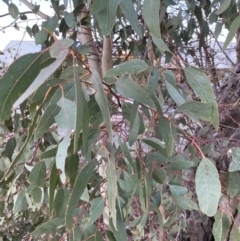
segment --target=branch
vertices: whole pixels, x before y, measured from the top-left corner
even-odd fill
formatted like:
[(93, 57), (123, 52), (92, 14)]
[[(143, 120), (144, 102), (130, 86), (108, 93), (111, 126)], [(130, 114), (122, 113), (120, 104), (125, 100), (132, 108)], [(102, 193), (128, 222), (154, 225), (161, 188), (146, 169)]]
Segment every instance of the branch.
[[(29, 9), (33, 11), (35, 7), (35, 5), (31, 3), (26, 0), (21, 0), (19, 1), (26, 5)], [(48, 19), (49, 17), (49, 16), (40, 11), (39, 11), (35, 13), (37, 15), (44, 19)]]
[(108, 37), (104, 36), (103, 38), (103, 42), (102, 59), (102, 67), (103, 77), (107, 71), (112, 68), (112, 45), (111, 38), (109, 35)]
[[(35, 13), (31, 11), (28, 11), (24, 12), (20, 12), (19, 14), (20, 16), (26, 14), (33, 14)], [(5, 13), (7, 14), (0, 15), (0, 18), (3, 17), (10, 15), (10, 13)]]

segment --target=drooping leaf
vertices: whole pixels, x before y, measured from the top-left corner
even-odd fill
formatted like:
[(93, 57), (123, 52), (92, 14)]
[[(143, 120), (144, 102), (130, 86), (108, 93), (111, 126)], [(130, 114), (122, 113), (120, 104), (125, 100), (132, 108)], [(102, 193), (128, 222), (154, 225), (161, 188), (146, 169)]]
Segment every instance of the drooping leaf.
[(21, 191), (23, 192), (17, 194), (15, 198), (16, 198), (15, 203), (14, 201), (13, 213), (15, 214), (27, 208), (28, 206), (25, 196), (25, 191)]
[(44, 234), (42, 233), (47, 234), (49, 234), (50, 233), (58, 227), (63, 225), (64, 223), (64, 219), (62, 218), (54, 218), (50, 220), (41, 225), (34, 230), (31, 234), (33, 236), (38, 236)]
[(110, 0), (106, 5), (102, 11), (98, 12), (98, 14), (99, 24), (103, 35), (108, 36), (110, 35), (113, 27), (115, 23), (116, 14), (117, 8), (119, 4), (122, 0)]
[(62, 40), (58, 40), (54, 42), (50, 48), (49, 52), (52, 58), (59, 58), (59, 56), (63, 50), (63, 49), (67, 49), (68, 48), (72, 45), (73, 45), (74, 41), (71, 39), (60, 39)]
[(62, 50), (54, 62), (47, 67), (41, 70), (34, 80), (24, 93), (17, 99), (13, 105), (13, 108), (16, 108), (21, 104), (32, 94), (47, 80), (50, 76), (60, 65), (66, 57), (68, 52), (68, 50)]
[(153, 40), (154, 43), (161, 52), (166, 52), (164, 51), (168, 52), (172, 52), (170, 50), (165, 43), (161, 38), (158, 38), (154, 36), (153, 37), (152, 36)]
[(234, 37), (237, 31), (240, 26), (240, 18), (238, 15), (233, 21), (231, 24), (228, 35), (227, 36), (223, 46), (223, 51), (226, 50), (227, 47)]
[(112, 144), (112, 128), (110, 118), (110, 114), (106, 97), (101, 80), (97, 72), (93, 70), (92, 73), (92, 79), (93, 85), (94, 87), (97, 91), (95, 95), (95, 98), (100, 108), (107, 128), (110, 141)]
[(42, 53), (31, 54), (25, 55), (17, 59), (9, 68), (6, 74), (2, 78), (0, 82), (0, 93), (2, 100), (0, 103), (0, 121), (8, 119), (11, 113), (11, 109), (13, 104), (18, 98), (21, 94), (22, 95), (33, 81), (40, 71), (41, 63)]
[(169, 188), (172, 195), (176, 196), (180, 196), (185, 195), (188, 191), (189, 190), (185, 187), (176, 185), (169, 185)]
[(203, 158), (200, 163), (197, 169), (195, 180), (196, 184), (196, 192), (198, 197), (199, 205), (199, 206), (202, 212), (209, 216), (213, 216), (216, 214), (219, 200), (221, 195), (221, 184), (220, 184), (218, 172), (216, 168), (212, 162), (208, 159), (207, 158)]
[(240, 169), (240, 148), (238, 147), (234, 147), (230, 149), (229, 149), (227, 153), (228, 155), (228, 157), (232, 157), (232, 160), (229, 166), (228, 171), (232, 172), (237, 171), (239, 171)]
[(148, 27), (150, 32), (155, 36), (160, 39), (161, 38), (160, 25), (159, 11), (160, 7), (160, 1), (156, 0), (144, 0), (142, 13), (144, 20), (146, 23)]
[(102, 198), (95, 198), (92, 203), (91, 205), (90, 212), (90, 219), (86, 225), (85, 228), (87, 228), (96, 221), (103, 212), (104, 204), (104, 199)]
[(51, 215), (51, 213), (53, 208), (53, 204), (55, 193), (56, 188), (58, 180), (59, 180), (58, 172), (56, 166), (56, 164), (55, 161), (51, 169), (49, 185), (49, 211)]
[(217, 212), (214, 217), (215, 222), (214, 223), (212, 233), (213, 231), (214, 240), (217, 241), (221, 241), (222, 239), (222, 230), (223, 232), (222, 228), (223, 230), (222, 221), (222, 216), (223, 214), (218, 208)]
[(184, 69), (184, 70), (187, 80), (188, 83), (195, 92), (201, 98), (202, 102), (206, 103), (210, 105), (212, 109), (211, 120), (212, 125), (217, 129), (218, 129), (219, 124), (218, 113), (218, 109), (217, 104), (215, 100), (215, 96), (213, 92), (210, 80), (207, 77), (203, 72), (197, 69), (190, 67), (188, 67)]
[(238, 184), (240, 181), (240, 173), (237, 171), (234, 172), (230, 173), (229, 172), (228, 179), (227, 194), (231, 197), (229, 198), (234, 198), (240, 191), (240, 186)]
[(70, 28), (74, 27), (75, 23), (74, 21), (74, 17), (73, 13), (69, 13), (65, 11), (64, 10), (63, 14), (65, 21), (69, 28)]
[(152, 178), (157, 182), (161, 184), (163, 184), (167, 176), (167, 174), (166, 170), (162, 169), (160, 170), (154, 170), (152, 174)]
[(116, 203), (118, 195), (117, 177), (116, 170), (115, 158), (113, 153), (111, 153), (111, 155), (108, 161), (106, 169), (107, 183), (107, 191), (108, 203), (109, 211), (111, 212), (111, 216), (114, 227), (117, 229), (117, 216)]
[(174, 154), (175, 148), (174, 150), (175, 146), (174, 133), (174, 128), (170, 121), (166, 118), (160, 118), (158, 122), (158, 133), (161, 135), (165, 142), (167, 153), (168, 156), (172, 156)]
[(116, 83), (116, 86), (118, 93), (124, 97), (132, 99), (136, 101), (137, 102), (145, 104), (149, 106), (154, 109), (155, 109), (155, 107), (151, 99), (149, 99), (146, 92), (137, 84), (131, 79), (128, 77), (120, 77)]
[(119, 76), (132, 74), (136, 74), (140, 73), (144, 71), (148, 68), (148, 66), (145, 61), (139, 59), (136, 59), (127, 61), (126, 62), (116, 66), (113, 68), (107, 71), (104, 77), (110, 77), (119, 75)]
[(97, 0), (99, 1), (94, 1), (92, 5), (91, 12), (91, 14), (95, 14), (101, 11), (108, 5), (110, 0)]
[(8, 10), (12, 18), (17, 19), (18, 15), (19, 15), (19, 11), (17, 6), (13, 3), (10, 3), (8, 7)]
[(237, 226), (235, 225), (237, 224), (233, 224), (233, 225), (230, 236), (231, 239), (229, 240), (234, 241), (238, 241), (239, 239), (240, 232)]
[(59, 188), (55, 196), (53, 205), (56, 217), (64, 217), (65, 215), (66, 210), (68, 201), (69, 199), (69, 191), (65, 188), (62, 186), (63, 187)]
[(138, 103), (136, 102), (135, 101), (132, 107), (132, 110), (130, 118), (130, 128), (129, 137), (128, 141), (130, 146), (132, 146), (136, 139), (139, 131), (140, 125), (140, 118), (138, 112)]
[(45, 183), (46, 171), (46, 167), (45, 162), (40, 162), (35, 165), (30, 173), (29, 177), (29, 181), (33, 184), (34, 184), (39, 187), (44, 187)]
[(186, 197), (182, 196), (172, 196), (173, 201), (177, 204), (176, 205), (183, 209), (190, 210), (198, 210), (198, 207), (196, 203), (192, 200)]
[(121, 10), (125, 16), (127, 20), (128, 20), (132, 27), (141, 39), (142, 35), (142, 31), (139, 24), (138, 19), (137, 13), (136, 12), (134, 8), (133, 2), (130, 0), (123, 0), (120, 2), (120, 6)]
[(154, 93), (155, 89), (156, 90), (158, 83), (158, 82), (160, 78), (159, 74), (158, 69), (154, 68), (151, 72), (151, 74), (149, 80), (148, 89), (148, 93), (150, 94)]
[(76, 179), (75, 184), (73, 188), (73, 190), (69, 199), (65, 216), (66, 227), (70, 230), (72, 228), (73, 220), (73, 216), (75, 208), (91, 177), (93, 173), (95, 166), (95, 161), (91, 161), (84, 167), (78, 175)]
[(60, 169), (60, 178), (63, 184), (66, 182), (65, 165), (66, 158), (67, 156), (68, 148), (71, 142), (71, 137), (70, 139), (71, 133), (70, 133), (66, 135), (60, 143), (59, 143), (57, 152), (56, 157), (56, 166), (59, 171)]
[(180, 106), (178, 110), (179, 112), (183, 112), (190, 115), (193, 114), (199, 119), (206, 121), (210, 121), (211, 119), (212, 109), (210, 105), (205, 103), (194, 101), (188, 101)]
[(175, 101), (175, 103), (179, 106), (185, 103), (185, 100), (184, 99), (175, 87), (171, 84), (167, 82), (166, 81), (166, 86), (169, 94), (171, 98)]
[(221, 4), (217, 11), (214, 13), (218, 15), (222, 13), (226, 10), (227, 10), (227, 8), (231, 5), (231, 1), (227, 0), (223, 0), (222, 2), (221, 0)]

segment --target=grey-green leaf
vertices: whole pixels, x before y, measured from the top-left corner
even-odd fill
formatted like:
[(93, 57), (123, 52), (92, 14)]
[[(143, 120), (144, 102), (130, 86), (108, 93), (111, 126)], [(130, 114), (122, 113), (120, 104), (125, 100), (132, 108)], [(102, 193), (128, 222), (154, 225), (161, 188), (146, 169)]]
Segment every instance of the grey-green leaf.
[(211, 118), (211, 122), (215, 129), (218, 129), (219, 123), (218, 111), (218, 107), (216, 102), (215, 100), (215, 96), (212, 89), (211, 83), (207, 76), (200, 70), (190, 67), (188, 67), (184, 69), (187, 80), (188, 83), (198, 96), (201, 98), (202, 102), (206, 103), (210, 105), (212, 109)]
[(221, 1), (221, 4), (217, 11), (214, 13), (218, 15), (222, 13), (226, 10), (227, 10), (227, 9), (230, 5), (232, 1), (230, 0), (225, 0)]
[(113, 68), (107, 71), (104, 77), (110, 77), (119, 75), (119, 76), (132, 74), (136, 74), (140, 73), (144, 71), (148, 68), (148, 66), (145, 61), (138, 59), (133, 59), (135, 60), (130, 60), (125, 62), (121, 64), (116, 66)]
[(10, 3), (8, 7), (8, 10), (12, 18), (17, 19), (18, 15), (19, 15), (19, 11), (17, 6), (13, 3)]
[(154, 109), (155, 109), (155, 107), (151, 99), (149, 99), (146, 92), (137, 84), (131, 79), (128, 77), (120, 77), (116, 83), (116, 86), (118, 93), (124, 97), (132, 99), (136, 101), (137, 102), (145, 104), (149, 106)]
[(195, 180), (196, 184), (196, 192), (198, 197), (199, 205), (199, 206), (202, 212), (211, 217), (215, 215), (217, 211), (218, 204), (221, 194), (221, 184), (220, 184), (218, 172), (216, 168), (212, 162), (208, 159), (207, 158), (203, 158), (199, 165), (197, 169)]
[(69, 200), (67, 207), (65, 218), (66, 224), (66, 226), (69, 230), (72, 229), (73, 220), (73, 216), (75, 208), (90, 179), (92, 176), (95, 166), (95, 161), (91, 161), (84, 167), (78, 175), (76, 179), (74, 187), (70, 197)]

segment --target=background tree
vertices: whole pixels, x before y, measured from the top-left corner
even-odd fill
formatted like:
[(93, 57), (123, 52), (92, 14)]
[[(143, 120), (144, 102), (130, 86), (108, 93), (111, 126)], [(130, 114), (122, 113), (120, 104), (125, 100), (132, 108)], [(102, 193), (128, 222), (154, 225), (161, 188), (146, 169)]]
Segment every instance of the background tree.
[[(240, 25), (238, 1), (191, 1), (153, 0), (149, 1), (115, 0), (88, 1), (76, 0), (63, 2), (52, 0), (50, 4), (55, 12), (54, 16), (47, 16), (39, 5), (34, 5), (26, 0), (19, 0), (45, 21), (39, 27), (38, 22), (26, 28), (27, 33), (35, 39), (36, 44), (45, 45), (45, 49), (39, 53), (22, 56), (10, 66), (0, 82), (0, 91), (2, 99), (0, 103), (1, 139), (1, 154), (0, 171), (1, 180), (0, 199), (1, 233), (3, 240), (87, 240), (210, 240), (238, 240), (239, 235), (237, 215), (239, 184), (234, 180), (239, 180), (239, 148), (228, 144), (239, 142), (238, 138), (226, 137), (216, 138), (213, 131), (220, 133), (218, 108), (209, 75), (216, 95), (220, 84), (214, 62), (215, 58), (212, 46), (212, 38), (217, 38), (223, 26), (229, 30), (223, 49), (231, 42)], [(26, 22), (28, 13), (19, 13), (17, 2), (4, 1), (9, 7), (9, 14), (16, 20), (14, 24), (17, 29), (19, 17)], [(226, 154), (234, 160), (224, 168), (216, 159)], [(82, 43), (79, 47), (73, 48), (76, 39)], [(194, 63), (200, 69), (190, 66)], [(208, 132), (212, 134), (211, 138), (207, 137)], [(193, 63), (188, 60), (192, 57)]]

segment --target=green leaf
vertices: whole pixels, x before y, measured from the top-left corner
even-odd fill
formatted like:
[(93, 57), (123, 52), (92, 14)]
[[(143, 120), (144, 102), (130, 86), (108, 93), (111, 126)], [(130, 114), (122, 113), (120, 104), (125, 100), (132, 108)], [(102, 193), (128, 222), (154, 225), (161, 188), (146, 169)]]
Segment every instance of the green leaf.
[(137, 138), (140, 127), (140, 118), (138, 112), (138, 103), (136, 102), (135, 101), (132, 107), (132, 111), (130, 117), (130, 128), (129, 137), (128, 141), (130, 146), (132, 146), (136, 139)]
[(169, 164), (165, 165), (165, 168), (171, 170), (182, 170), (189, 169), (194, 166), (194, 162), (190, 161), (182, 161), (178, 160), (180, 161), (171, 161)]
[(91, 14), (95, 14), (101, 11), (109, 4), (109, 0), (97, 0), (99, 1), (94, 1), (92, 5), (91, 12)]
[(102, 11), (98, 12), (98, 14), (99, 24), (103, 35), (108, 36), (110, 35), (113, 27), (115, 23), (116, 14), (117, 8), (121, 0), (112, 0), (108, 2), (106, 6)]
[(109, 211), (111, 212), (111, 216), (114, 227), (117, 229), (117, 219), (116, 202), (118, 195), (117, 177), (116, 170), (115, 158), (113, 153), (110, 154), (112, 155), (108, 159), (106, 170), (107, 184), (107, 196)]
[(14, 204), (13, 210), (13, 214), (15, 214), (27, 208), (28, 207), (28, 203), (27, 203), (25, 195), (25, 191), (21, 191), (23, 192), (17, 194), (15, 197), (16, 198)]
[(16, 108), (21, 104), (31, 95), (50, 77), (57, 69), (59, 67), (66, 57), (68, 53), (68, 50), (62, 50), (59, 54), (55, 61), (51, 64), (45, 68), (40, 71), (40, 72), (33, 81), (24, 93), (17, 99), (13, 105), (13, 108)]
[(73, 13), (69, 13), (64, 11), (63, 14), (65, 21), (69, 28), (71, 28), (75, 26), (74, 17)]
[(56, 217), (64, 217), (65, 215), (66, 210), (69, 198), (69, 191), (65, 188), (62, 186), (63, 187), (59, 188), (57, 192), (54, 200), (54, 204), (53, 204), (56, 215)]
[(239, 186), (240, 180), (240, 173), (237, 171), (233, 172), (228, 174), (228, 180), (227, 185), (228, 183), (227, 190), (227, 194), (231, 197), (229, 198), (234, 198), (240, 191), (240, 184)]
[(149, 137), (151, 138), (143, 138), (142, 141), (149, 146), (162, 153), (162, 155), (165, 151), (164, 152), (165, 144), (158, 139), (153, 137)]
[(43, 29), (39, 31), (34, 35), (35, 39), (35, 43), (36, 45), (43, 44), (46, 40), (48, 36), (48, 32), (45, 30)]
[(223, 23), (221, 22), (217, 22), (216, 25), (214, 33), (215, 38), (219, 38), (218, 37), (222, 30)]
[(104, 204), (104, 199), (102, 198), (95, 198), (92, 203), (91, 205), (90, 212), (90, 219), (86, 225), (85, 228), (87, 228), (97, 220), (103, 212)]
[(222, 216), (223, 214), (218, 208), (217, 212), (214, 217), (215, 222), (214, 223), (212, 232), (214, 237), (214, 240), (217, 241), (221, 241), (222, 239), (222, 230), (223, 232), (222, 228), (223, 230), (222, 221)]
[(144, 71), (148, 68), (148, 66), (145, 61), (138, 59), (133, 59), (135, 60), (130, 60), (123, 63), (119, 65), (115, 66), (114, 67), (114, 68), (107, 71), (104, 77), (121, 76), (123, 75), (136, 74), (140, 73)]
[(31, 184), (34, 184), (39, 187), (44, 187), (45, 183), (46, 171), (46, 167), (45, 162), (41, 161), (43, 162), (40, 162), (35, 165), (30, 173), (29, 178), (29, 182), (30, 180)]
[(31, 234), (33, 236), (38, 236), (44, 234), (49, 234), (54, 230), (60, 226), (64, 225), (64, 219), (62, 218), (54, 218), (50, 220), (37, 227)]
[(74, 229), (70, 237), (70, 241), (81, 241), (81, 236), (82, 232), (79, 226), (76, 225), (74, 228)]
[(58, 106), (61, 107), (61, 111), (55, 116), (55, 120), (58, 125), (58, 129), (62, 129), (67, 131), (67, 133), (71, 133), (72, 130), (74, 130), (75, 126), (76, 110), (76, 103), (73, 102), (68, 99), (62, 97), (57, 103)]
[(42, 205), (43, 195), (42, 189), (37, 186), (35, 186), (31, 192), (32, 197), (35, 203), (41, 203)]
[(180, 196), (172, 196), (173, 201), (177, 204), (176, 205), (183, 209), (190, 210), (198, 210), (198, 207), (196, 203), (192, 200), (186, 197)]
[(153, 40), (154, 43), (161, 52), (165, 52), (166, 51), (171, 53), (171, 52), (165, 43), (160, 37), (158, 38), (154, 36), (153, 37), (152, 36)]
[(161, 135), (165, 142), (167, 153), (168, 156), (172, 156), (174, 154), (175, 150), (175, 143), (172, 123), (167, 119), (167, 118), (163, 117), (159, 119), (158, 124), (158, 133)]
[(207, 158), (203, 158), (199, 165), (197, 169), (195, 180), (196, 184), (196, 192), (198, 197), (199, 205), (199, 206), (202, 212), (211, 217), (215, 215), (217, 211), (218, 204), (221, 194), (221, 184), (220, 184), (218, 172), (216, 168), (212, 162), (208, 159)]
[(95, 94), (95, 98), (101, 110), (108, 132), (108, 134), (110, 141), (111, 144), (112, 142), (112, 129), (109, 110), (107, 100), (100, 77), (96, 71), (94, 69), (92, 72), (92, 80), (94, 88), (98, 91)]
[(228, 35), (227, 36), (223, 46), (223, 51), (226, 50), (227, 47), (234, 37), (237, 31), (240, 26), (240, 18), (238, 15), (233, 21), (231, 24)]
[(17, 6), (13, 3), (10, 3), (8, 7), (8, 10), (12, 18), (17, 19), (18, 15), (19, 15), (19, 11)]
[(69, 133), (69, 134), (65, 136), (61, 142), (59, 143), (57, 152), (56, 157), (56, 167), (61, 171), (60, 178), (63, 184), (66, 182), (65, 164), (66, 159), (68, 152), (68, 147), (70, 146), (71, 140), (70, 135), (71, 137), (71, 133)]
[(158, 82), (160, 78), (159, 74), (158, 69), (154, 68), (153, 70), (152, 68), (151, 74), (149, 80), (148, 89), (148, 93), (150, 94), (154, 93), (155, 89), (156, 90), (158, 83)]
[(58, 40), (53, 43), (49, 51), (50, 54), (52, 58), (59, 58), (59, 56), (63, 50), (64, 49), (66, 49), (73, 45), (74, 41), (71, 39), (60, 39), (62, 40)]
[(146, 92), (137, 84), (131, 79), (128, 77), (120, 77), (116, 83), (116, 86), (118, 93), (124, 97), (132, 99), (136, 101), (137, 102), (148, 105), (149, 106), (154, 109), (155, 109), (155, 107), (152, 101), (148, 97)]
[(65, 216), (66, 224), (67, 229), (72, 229), (73, 220), (73, 216), (75, 208), (90, 179), (91, 178), (94, 171), (95, 165), (95, 161), (91, 161), (84, 167), (78, 175), (76, 179), (74, 187), (70, 197), (69, 200), (67, 207)]
[(230, 149), (229, 149), (227, 153), (228, 155), (228, 157), (232, 157), (232, 160), (229, 166), (228, 171), (231, 172), (237, 171), (240, 170), (240, 148), (238, 147), (234, 147)]
[(188, 191), (189, 190), (185, 187), (176, 185), (169, 185), (169, 188), (172, 195), (176, 196), (180, 196), (185, 195)]
[(123, 0), (120, 2), (120, 6), (121, 10), (125, 16), (126, 18), (129, 22), (132, 28), (133, 28), (140, 38), (142, 38), (142, 31), (140, 27), (137, 14), (134, 8), (134, 5), (132, 1), (130, 0)]
[(227, 9), (231, 4), (232, 1), (230, 0), (221, 0), (221, 4), (217, 11), (214, 13), (218, 15), (222, 13), (226, 10), (227, 10)]
[(157, 182), (161, 184), (163, 184), (167, 176), (167, 174), (166, 170), (162, 169), (158, 170), (154, 170), (152, 174), (152, 178)]
[(42, 53), (31, 54), (25, 55), (17, 59), (9, 68), (6, 74), (1, 78), (0, 85), (0, 93), (2, 100), (0, 103), (0, 121), (8, 119), (11, 113), (11, 109), (13, 104), (18, 98), (31, 84), (40, 71), (41, 63)]
[(170, 96), (175, 102), (178, 106), (179, 106), (185, 103), (185, 100), (184, 99), (175, 87), (171, 84), (167, 82), (166, 83), (166, 87)]
[(38, 119), (39, 114), (39, 110), (37, 111), (36, 111), (34, 116), (32, 120), (32, 122), (28, 130), (28, 134), (27, 138), (26, 138), (24, 143), (21, 147), (21, 148), (12, 161), (10, 166), (0, 181), (1, 184), (9, 174), (13, 168), (14, 168), (16, 163), (20, 160), (25, 149), (31, 139), (36, 126), (36, 123)]
[(49, 211), (51, 215), (51, 213), (53, 208), (53, 204), (55, 193), (55, 192), (59, 178), (58, 172), (56, 167), (56, 163), (54, 162), (53, 166), (52, 166), (50, 174), (49, 189)]
[(230, 236), (230, 240), (233, 241), (239, 241), (239, 237), (240, 233), (238, 228), (235, 223), (234, 225), (233, 223), (233, 225)]
[(160, 25), (159, 11), (160, 9), (160, 1), (158, 0), (144, 0), (142, 13), (144, 20), (148, 27), (150, 32), (157, 38), (161, 38)]
[(188, 101), (180, 106), (178, 110), (179, 112), (183, 112), (189, 115), (194, 114), (195, 117), (202, 120), (206, 121), (210, 121), (211, 119), (212, 109), (210, 105), (205, 103), (194, 101)]
[(201, 71), (197, 69), (190, 67), (188, 67), (184, 69), (184, 70), (187, 80), (188, 83), (195, 92), (201, 99), (201, 101), (208, 104), (212, 107), (211, 122), (215, 129), (218, 129), (219, 123), (218, 111), (218, 107), (216, 102), (215, 100), (215, 96), (212, 89), (211, 83), (207, 76)]

